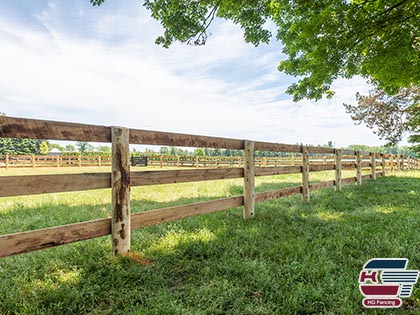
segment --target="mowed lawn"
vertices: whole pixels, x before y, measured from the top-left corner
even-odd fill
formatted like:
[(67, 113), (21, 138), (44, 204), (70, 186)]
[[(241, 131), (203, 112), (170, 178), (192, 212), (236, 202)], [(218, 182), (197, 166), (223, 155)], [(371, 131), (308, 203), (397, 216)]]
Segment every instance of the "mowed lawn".
[[(110, 236), (30, 253), (0, 259), (0, 314), (420, 314), (420, 283), (415, 288), (412, 297), (404, 300), (402, 308), (394, 310), (366, 310), (361, 303), (363, 298), (358, 289), (358, 275), (364, 263), (374, 257), (408, 257), (410, 269), (420, 269), (420, 172), (399, 172), (376, 181), (366, 180), (362, 186), (346, 185), (340, 193), (331, 188), (313, 192), (310, 203), (302, 203), (300, 195), (257, 204), (255, 219), (243, 221), (241, 208), (233, 209), (133, 231), (132, 240), (133, 257), (116, 257), (112, 255)], [(93, 191), (0, 198), (0, 234), (5, 234), (77, 222), (110, 216), (110, 189)], [(242, 180), (230, 180), (132, 188), (132, 211), (136, 212), (242, 194)], [(257, 192), (300, 184), (300, 175), (260, 177), (256, 180)], [(0, 176), (69, 171), (63, 169), (1, 170)], [(333, 179), (333, 172), (311, 173), (311, 181)], [(109, 168), (82, 168), (72, 172), (109, 171)], [(344, 172), (344, 177), (354, 176), (354, 172)]]

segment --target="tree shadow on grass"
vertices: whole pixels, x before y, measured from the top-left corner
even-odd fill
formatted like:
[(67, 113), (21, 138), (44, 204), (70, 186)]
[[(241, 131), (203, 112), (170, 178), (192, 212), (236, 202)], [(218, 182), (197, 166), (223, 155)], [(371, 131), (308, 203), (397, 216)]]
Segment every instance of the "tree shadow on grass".
[[(361, 305), (362, 297), (358, 290), (357, 277), (364, 263), (372, 257), (406, 257), (410, 259), (409, 268), (420, 269), (419, 245), (420, 237), (416, 231), (420, 223), (418, 212), (420, 178), (388, 177), (372, 181), (366, 181), (362, 186), (346, 185), (340, 193), (330, 189), (313, 192), (310, 203), (304, 203), (299, 196), (257, 203), (255, 219), (243, 221), (240, 209), (234, 209), (141, 229), (133, 232), (132, 249), (151, 261), (152, 265), (144, 266), (129, 258), (113, 257), (110, 253), (111, 246), (109, 237), (68, 245), (53, 249), (8, 258), (0, 262), (0, 273), (4, 284), (0, 290), (5, 302), (0, 308), (0, 312), (15, 314), (27, 309), (47, 314), (71, 313), (76, 314), (270, 314), (354, 314), (417, 314), (419, 310), (415, 300), (419, 298), (420, 290), (415, 290), (413, 298), (402, 304), (411, 306), (393, 311), (364, 310)], [(199, 198), (181, 198), (173, 203), (133, 201), (134, 207), (158, 208), (206, 200)], [(281, 188), (261, 185), (259, 189), (266, 190)], [(238, 186), (229, 191), (234, 194), (240, 193)]]

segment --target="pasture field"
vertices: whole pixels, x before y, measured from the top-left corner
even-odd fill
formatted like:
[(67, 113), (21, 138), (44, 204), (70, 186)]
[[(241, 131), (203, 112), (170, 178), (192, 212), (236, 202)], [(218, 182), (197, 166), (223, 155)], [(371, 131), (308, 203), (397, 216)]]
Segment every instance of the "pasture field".
[[(132, 253), (129, 258), (112, 256), (109, 236), (44, 250), (0, 259), (0, 314), (226, 314), (420, 314), (420, 284), (416, 285), (412, 297), (403, 301), (402, 308), (394, 310), (366, 310), (361, 305), (362, 297), (358, 289), (358, 275), (364, 263), (372, 257), (408, 257), (410, 269), (420, 269), (420, 236), (419, 232), (420, 176), (419, 171), (397, 173), (364, 182), (362, 186), (344, 185), (341, 193), (329, 188), (311, 193), (311, 203), (302, 203), (300, 195), (256, 204), (255, 219), (243, 220), (241, 207), (137, 230), (132, 234)], [(0, 234), (6, 234), (111, 216), (111, 194), (109, 189), (90, 191), (0, 198)], [(136, 212), (243, 194), (243, 179), (138, 187), (131, 188), (132, 212)], [(256, 178), (256, 192), (292, 186), (300, 184), (301, 174)], [(110, 167), (36, 169), (13, 169), (0, 171), (0, 176), (11, 175), (109, 171)], [(311, 182), (334, 179), (334, 172), (310, 173)], [(353, 176), (355, 172), (343, 171), (343, 178)]]

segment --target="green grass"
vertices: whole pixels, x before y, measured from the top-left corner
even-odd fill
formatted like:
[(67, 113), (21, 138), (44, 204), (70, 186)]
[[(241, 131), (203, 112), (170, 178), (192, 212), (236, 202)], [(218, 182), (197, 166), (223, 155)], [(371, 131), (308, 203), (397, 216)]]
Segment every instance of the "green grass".
[[(412, 298), (404, 300), (402, 308), (393, 311), (367, 310), (361, 306), (362, 297), (358, 289), (358, 275), (364, 263), (372, 257), (408, 257), (410, 269), (420, 269), (420, 243), (418, 207), (420, 203), (420, 172), (402, 172), (375, 181), (365, 181), (362, 186), (346, 185), (340, 193), (330, 189), (313, 192), (310, 203), (302, 203), (300, 195), (257, 204), (255, 219), (245, 221), (239, 208), (155, 226), (134, 231), (132, 238), (132, 250), (151, 263), (142, 265), (130, 258), (112, 256), (110, 238), (106, 237), (1, 259), (0, 264), (0, 314), (420, 314), (420, 283), (416, 286)], [(110, 190), (92, 191), (6, 198), (0, 198), (0, 234), (4, 234), (82, 221), (110, 216)], [(132, 206), (134, 212), (242, 194), (242, 180), (230, 180), (132, 188)], [(288, 175), (257, 178), (257, 192), (300, 184), (300, 175)], [(331, 171), (311, 174), (311, 181), (332, 179)], [(15, 170), (9, 170), (8, 175), (16, 174)], [(354, 176), (347, 172), (343, 177)], [(92, 167), (82, 171), (92, 172)]]

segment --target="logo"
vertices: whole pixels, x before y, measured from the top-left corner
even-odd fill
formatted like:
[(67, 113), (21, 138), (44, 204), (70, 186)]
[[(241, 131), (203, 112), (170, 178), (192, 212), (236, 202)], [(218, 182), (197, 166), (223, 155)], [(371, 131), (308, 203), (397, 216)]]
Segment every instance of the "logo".
[(375, 258), (370, 260), (364, 265), (359, 277), (359, 289), (364, 297), (363, 302), (364, 307), (369, 308), (397, 308), (401, 306), (402, 302), (401, 298), (407, 298), (411, 296), (414, 284), (418, 281), (419, 275), (419, 270), (407, 270), (408, 259), (404, 258)]

